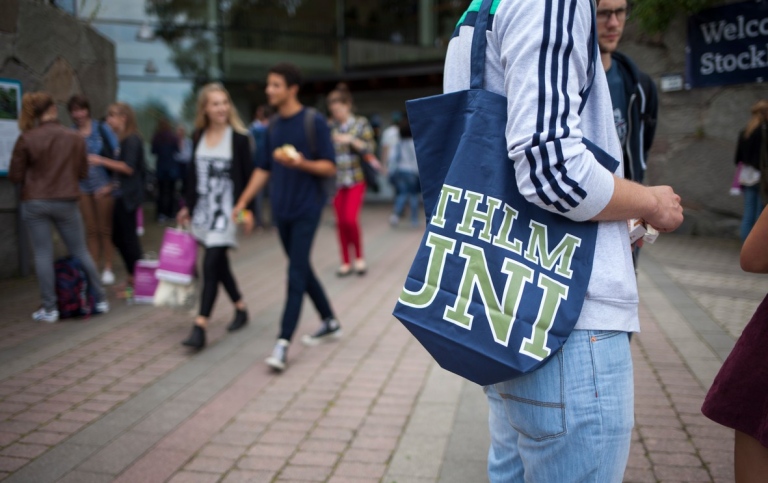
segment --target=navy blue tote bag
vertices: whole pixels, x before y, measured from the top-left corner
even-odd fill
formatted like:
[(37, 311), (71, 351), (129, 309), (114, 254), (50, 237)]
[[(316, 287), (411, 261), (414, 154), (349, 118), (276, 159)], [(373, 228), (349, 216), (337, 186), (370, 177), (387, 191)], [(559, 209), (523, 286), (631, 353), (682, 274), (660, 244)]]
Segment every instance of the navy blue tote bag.
[[(591, 274), (597, 233), (596, 222), (575, 222), (531, 204), (518, 191), (513, 163), (508, 157), (505, 137), (507, 98), (483, 89), (486, 39), (492, 0), (484, 0), (477, 18), (472, 46), (471, 89), (407, 102), (407, 108), (415, 144), (428, 223), (427, 228), (393, 313), (442, 367), (480, 385), (494, 384), (533, 371), (555, 354), (567, 340), (581, 312)], [(614, 172), (620, 163), (585, 139), (584, 143), (604, 167)]]

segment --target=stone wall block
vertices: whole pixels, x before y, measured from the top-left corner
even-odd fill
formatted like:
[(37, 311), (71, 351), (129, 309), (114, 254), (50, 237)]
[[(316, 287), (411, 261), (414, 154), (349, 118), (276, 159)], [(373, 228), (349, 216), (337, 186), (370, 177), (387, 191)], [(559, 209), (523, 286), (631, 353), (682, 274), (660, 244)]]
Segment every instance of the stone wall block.
[(83, 28), (81, 25), (82, 34), (80, 37), (80, 43), (78, 47), (79, 56), (79, 60), (84, 63), (106, 63), (110, 65), (114, 64), (115, 58), (114, 46), (112, 41), (102, 35), (92, 28)]
[(0, 76), (18, 80), (22, 83), (22, 87), (23, 93), (34, 91), (42, 89), (42, 81), (41, 76), (27, 68), (25, 65), (21, 65), (17, 60), (11, 59), (2, 67), (2, 71), (0, 71)]
[(7, 61), (13, 57), (14, 49), (17, 36), (13, 34), (5, 33), (0, 32), (0, 70)]
[(712, 136), (735, 143), (739, 132), (747, 123), (749, 119), (752, 105), (761, 99), (768, 98), (768, 88), (760, 85), (754, 85), (733, 88), (722, 92), (722, 95), (717, 96), (703, 112), (703, 123), (704, 129), (708, 136)]
[(82, 29), (79, 21), (64, 13), (54, 8), (31, 2), (23, 1), (19, 13), (19, 25), (24, 26), (23, 31), (24, 35), (20, 35), (16, 47), (16, 57), (24, 62), (32, 70), (39, 73), (45, 72), (51, 65), (57, 57), (64, 57), (74, 68), (78, 68), (79, 58), (78, 48)]
[[(17, 24), (16, 20), (18, 15), (19, 5), (19, 0), (2, 0), (2, 9), (3, 15), (0, 15), (0, 32), (10, 33), (12, 34), (17, 32)], [(3, 40), (0, 36), (0, 44)], [(0, 61), (0, 66), (3, 64)]]
[(2, 177), (0, 180), (0, 210), (8, 210), (16, 208), (18, 204), (16, 190), (13, 184), (9, 181), (7, 177)]
[(730, 144), (707, 138), (691, 140), (685, 145), (681, 144), (670, 154), (666, 163), (655, 165), (653, 170), (649, 170), (649, 181), (655, 181), (672, 186), (683, 199), (684, 204), (716, 213), (740, 216), (743, 202), (740, 197), (729, 196), (729, 192), (735, 168)]
[(78, 93), (82, 92), (75, 70), (72, 67), (64, 58), (59, 57), (53, 63), (46, 73), (43, 79), (44, 89), (51, 94), (56, 102), (60, 104), (65, 104), (72, 95)]
[(117, 79), (114, 69), (110, 68), (102, 63), (93, 64), (87, 63), (83, 63), (78, 72), (78, 78), (82, 90), (88, 97), (91, 107), (92, 114), (95, 118), (99, 118), (105, 115), (108, 105), (115, 100), (117, 88)]
[[(19, 275), (19, 256), (17, 251), (8, 244), (4, 244), (0, 249), (0, 279), (3, 279)], [(18, 240), (17, 219), (15, 213), (0, 213), (0, 239), (5, 240)]]

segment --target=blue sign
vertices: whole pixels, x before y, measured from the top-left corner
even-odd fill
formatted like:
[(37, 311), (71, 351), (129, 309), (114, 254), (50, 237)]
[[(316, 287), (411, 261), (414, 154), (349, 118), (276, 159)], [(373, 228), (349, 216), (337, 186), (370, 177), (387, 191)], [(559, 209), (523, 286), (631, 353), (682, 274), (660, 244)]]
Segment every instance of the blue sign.
[(703, 87), (762, 82), (768, 80), (768, 0), (757, 0), (707, 9), (688, 18), (688, 37), (686, 75), (687, 87)]

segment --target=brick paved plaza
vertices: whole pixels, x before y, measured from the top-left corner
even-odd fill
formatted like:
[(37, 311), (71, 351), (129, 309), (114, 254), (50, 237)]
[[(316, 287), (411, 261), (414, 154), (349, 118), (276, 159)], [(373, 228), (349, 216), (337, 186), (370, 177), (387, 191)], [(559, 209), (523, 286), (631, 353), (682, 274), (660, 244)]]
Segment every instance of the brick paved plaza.
[[(251, 315), (251, 324), (239, 333), (226, 334), (232, 308), (222, 291), (211, 323), (209, 348), (194, 355), (179, 345), (191, 326), (192, 315), (137, 305), (126, 305), (114, 299), (112, 313), (87, 320), (45, 324), (31, 322), (29, 315), (39, 302), (34, 279), (0, 281), (0, 449), (0, 480), (7, 482), (257, 482), (408, 483), (485, 481), (485, 456), (488, 444), (487, 411), (481, 389), (441, 370), (390, 314), (422, 232), (388, 226), (385, 206), (367, 206), (363, 215), (369, 273), (364, 277), (335, 278), (338, 255), (334, 229), (329, 220), (319, 229), (313, 259), (346, 332), (341, 341), (311, 348), (292, 344), (287, 372), (275, 375), (262, 362), (273, 346), (284, 296), (285, 261), (273, 230), (247, 237), (233, 256), (233, 265)], [(709, 384), (753, 311), (768, 290), (768, 278), (742, 273), (738, 266), (739, 242), (667, 235), (641, 253), (640, 277), (642, 333), (632, 338), (636, 394), (636, 426), (625, 482), (732, 482), (732, 432), (704, 419), (699, 410)], [(298, 336), (315, 330), (317, 322), (310, 303), (306, 303)], [(159, 249), (160, 228), (152, 227), (143, 240), (146, 252)]]

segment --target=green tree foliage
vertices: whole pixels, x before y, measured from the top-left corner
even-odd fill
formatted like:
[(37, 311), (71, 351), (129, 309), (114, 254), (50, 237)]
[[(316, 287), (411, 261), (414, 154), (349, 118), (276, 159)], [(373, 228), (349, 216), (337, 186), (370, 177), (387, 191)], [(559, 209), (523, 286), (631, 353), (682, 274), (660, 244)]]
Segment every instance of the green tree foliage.
[(648, 33), (657, 33), (664, 32), (675, 17), (681, 14), (691, 14), (718, 3), (722, 3), (721, 0), (634, 0), (632, 3), (632, 15), (639, 24), (642, 29)]

